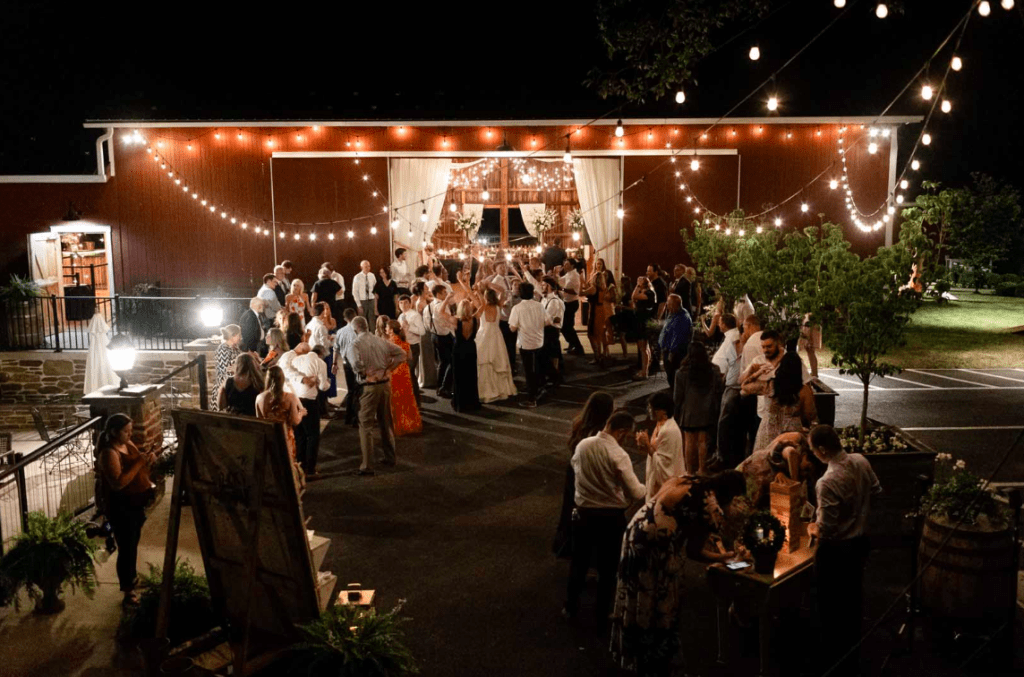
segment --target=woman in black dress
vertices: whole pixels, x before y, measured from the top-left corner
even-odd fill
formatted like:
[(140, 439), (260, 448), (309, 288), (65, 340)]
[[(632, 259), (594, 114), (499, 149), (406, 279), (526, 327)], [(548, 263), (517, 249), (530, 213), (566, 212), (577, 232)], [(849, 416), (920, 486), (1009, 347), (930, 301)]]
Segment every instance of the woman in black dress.
[(264, 379), (262, 371), (258, 362), (251, 354), (243, 353), (236, 358), (234, 374), (225, 381), (218, 394), (218, 405), (221, 412), (256, 417), (256, 399), (262, 390)]
[(457, 305), (457, 324), (452, 358), (453, 388), (452, 406), (454, 410), (462, 412), (475, 410), (481, 407), (478, 390), (477, 355), (476, 337), (478, 328), (478, 320), (473, 317), (474, 309), (470, 300), (463, 300)]
[(379, 273), (373, 292), (377, 297), (377, 312), (378, 316), (386, 316), (390, 319), (397, 319), (396, 310), (396, 297), (398, 293), (397, 285), (390, 275), (390, 270), (386, 267), (381, 267)]

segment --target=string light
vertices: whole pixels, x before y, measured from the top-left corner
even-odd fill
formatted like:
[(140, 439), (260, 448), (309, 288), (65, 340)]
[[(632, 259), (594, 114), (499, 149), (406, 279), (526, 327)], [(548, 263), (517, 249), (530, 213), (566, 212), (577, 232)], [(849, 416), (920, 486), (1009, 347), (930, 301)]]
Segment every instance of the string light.
[(316, 233), (314, 232), (310, 232), (309, 235), (309, 239), (312, 241), (316, 239)]
[(572, 163), (571, 147), (567, 139), (566, 149), (563, 158), (563, 162), (567, 164)]
[(782, 225), (782, 220), (780, 217), (776, 217), (774, 221), (774, 225), (777, 227), (781, 227)]
[(909, 181), (906, 179), (902, 179), (900, 183), (900, 188), (904, 190), (908, 189), (909, 185)]
[(951, 61), (951, 66), (952, 70), (959, 72), (962, 68), (963, 64), (962, 60), (960, 56), (954, 55)]
[(876, 8), (875, 14), (877, 18), (881, 19), (885, 19), (888, 15), (888, 6), (884, 3), (879, 3)]
[(283, 231), (282, 230), (279, 234), (279, 238), (283, 240), (286, 236), (285, 232)]
[(801, 204), (801, 212), (805, 213), (809, 211), (809, 205), (805, 202)]
[(576, 242), (580, 241), (580, 233), (578, 232), (573, 232), (572, 235), (572, 240)]
[(676, 92), (675, 98), (676, 104), (681, 104), (685, 102), (685, 92), (681, 89)]
[(615, 136), (620, 138), (624, 136), (624, 130), (622, 121), (621, 119), (617, 121), (616, 127), (614, 132)]
[(484, 189), (481, 195), (482, 200), (486, 201), (490, 199), (490, 194), (488, 190)]
[(875, 142), (871, 142), (868, 146), (868, 152), (871, 154), (876, 154), (878, 151), (878, 144)]
[(393, 230), (397, 229), (400, 224), (400, 220), (396, 217), (391, 223), (391, 227)]
[(425, 208), (426, 207), (424, 207), (421, 213), (420, 218), (421, 222), (425, 223), (428, 219), (427, 212)]
[(328, 235), (328, 239), (331, 241), (332, 241), (336, 238), (332, 230)]
[(991, 12), (991, 8), (990, 3), (986, 0), (982, 0), (978, 6), (978, 12), (981, 16), (985, 17), (989, 16)]
[(354, 238), (355, 234), (353, 230), (348, 230), (346, 234), (348, 239), (350, 239), (350, 240)]
[(453, 213), (457, 212), (457, 205), (453, 202), (449, 204), (449, 211)]
[(941, 108), (942, 112), (947, 114), (951, 112), (952, 106), (951, 101), (944, 99), (941, 104)]
[(767, 107), (769, 111), (776, 111), (778, 107), (778, 100), (776, 96), (772, 96), (768, 98)]
[(1001, 7), (1006, 10), (1009, 11), (1013, 9), (1015, 5), (1014, 0), (1001, 0)]
[(834, 3), (835, 7), (840, 9), (844, 8), (846, 4), (846, 0), (834, 0)]
[(830, 180), (829, 185), (830, 189), (834, 190), (838, 188), (839, 183), (837, 179), (834, 179)]
[(624, 217), (624, 208), (622, 204), (623, 203), (620, 203), (617, 210), (616, 214), (619, 219), (623, 219)]
[(911, 168), (916, 171), (920, 169), (920, 164), (919, 160), (915, 159), (911, 162)]
[(748, 55), (751, 61), (755, 61), (759, 60), (760, 56), (761, 56), (759, 48), (756, 44), (750, 48)]
[(924, 100), (931, 100), (933, 93), (933, 88), (928, 84), (924, 84), (921, 89), (921, 95)]
[(692, 159), (690, 165), (691, 170), (695, 171), (699, 170), (700, 166), (700, 161), (696, 158)]
[(297, 231), (293, 236), (294, 240), (298, 240), (300, 239), (300, 235)]
[(931, 144), (932, 138), (930, 134), (929, 133), (925, 133), (924, 135), (923, 133), (921, 140), (923, 145), (927, 145), (926, 146)]

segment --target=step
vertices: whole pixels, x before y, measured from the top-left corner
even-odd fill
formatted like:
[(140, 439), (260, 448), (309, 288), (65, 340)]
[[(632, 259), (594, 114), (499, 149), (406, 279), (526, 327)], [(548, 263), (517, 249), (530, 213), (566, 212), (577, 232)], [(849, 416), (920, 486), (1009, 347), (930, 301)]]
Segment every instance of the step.
[(330, 572), (318, 572), (317, 576), (318, 590), (318, 596), (320, 611), (325, 611), (332, 600), (332, 594), (338, 580), (337, 576)]
[(319, 571), (322, 565), (331, 541), (331, 539), (314, 534), (309, 539), (309, 545), (312, 561), (313, 571)]

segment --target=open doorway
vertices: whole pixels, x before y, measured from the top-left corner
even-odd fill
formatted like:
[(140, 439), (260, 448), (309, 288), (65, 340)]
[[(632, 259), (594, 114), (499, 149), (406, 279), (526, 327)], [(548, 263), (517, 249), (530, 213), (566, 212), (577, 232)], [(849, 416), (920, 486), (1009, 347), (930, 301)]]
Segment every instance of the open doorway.
[(51, 232), (59, 235), (61, 259), (61, 282), (65, 296), (73, 297), (78, 296), (113, 297), (114, 285), (111, 250), (110, 227), (80, 222), (73, 222), (57, 226), (51, 226)]

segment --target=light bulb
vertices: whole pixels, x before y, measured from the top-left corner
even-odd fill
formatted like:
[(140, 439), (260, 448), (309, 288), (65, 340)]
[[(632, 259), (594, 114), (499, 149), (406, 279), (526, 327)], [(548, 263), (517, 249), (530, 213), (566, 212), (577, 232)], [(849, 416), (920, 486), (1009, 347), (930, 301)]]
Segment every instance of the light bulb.
[(490, 199), (490, 195), (489, 191), (485, 189), (482, 193), (481, 197), (485, 201)]
[(926, 133), (922, 135), (922, 139), (921, 140), (923, 145), (930, 145), (932, 140), (932, 136), (928, 133)]
[(691, 170), (695, 171), (699, 170), (700, 166), (700, 164), (699, 160), (695, 158), (695, 159), (691, 160), (690, 166)]
[(896, 197), (896, 201), (898, 204), (902, 204), (904, 202), (904, 198), (903, 195), (897, 195)]
[(210, 205), (210, 211), (213, 212), (217, 209), (216, 208), (214, 205)]
[(778, 100), (776, 96), (771, 96), (768, 100), (767, 105), (768, 111), (773, 111), (777, 110), (778, 106)]
[(580, 239), (580, 233), (576, 232), (575, 232), (573, 233), (572, 234), (572, 240), (578, 242)]
[(1001, 0), (1001, 7), (1008, 11), (1013, 9), (1015, 5), (1014, 0)]
[(510, 254), (506, 254), (505, 256), (505, 260), (507, 261), (511, 261), (512, 259), (512, 255)]
[(834, 0), (834, 4), (836, 8), (840, 8), (840, 9), (844, 8), (846, 4), (846, 0)]
[(617, 121), (616, 127), (614, 133), (616, 137), (623, 137), (624, 133), (624, 129), (621, 119)]
[(884, 3), (879, 3), (876, 8), (875, 15), (880, 19), (885, 19), (888, 15), (888, 6)]
[(298, 240), (300, 239), (300, 235), (299, 233), (295, 233), (293, 237), (294, 240)]
[(237, 220), (235, 217), (232, 217), (230, 220), (231, 223), (234, 224), (238, 221)]
[(869, 137), (873, 138), (878, 136), (879, 132), (880, 131), (876, 128), (872, 127), (873, 128), (869, 128)]
[(802, 203), (801, 206), (801, 211), (805, 213), (809, 211), (809, 205), (806, 203)]
[(778, 217), (776, 217), (774, 221), (774, 225), (777, 227), (781, 227), (782, 223), (782, 219)]
[(207, 204), (207, 199), (206, 201), (205, 199), (201, 201), (201, 205), (204, 206), (208, 205)]
[(332, 242), (335, 238), (333, 231), (329, 233), (328, 238)]
[(884, 128), (881, 133), (883, 137), (888, 138), (891, 136), (891, 130), (888, 128)]
[(350, 230), (346, 233), (348, 239), (353, 239), (355, 235), (354, 231)]
[(198, 194), (197, 193), (193, 193), (192, 195), (193, 199), (197, 199), (198, 198)]
[(618, 218), (620, 219), (624, 218), (624, 209), (622, 204), (620, 203), (616, 213)]
[(571, 151), (568, 145), (563, 156), (563, 162), (567, 164), (572, 163), (572, 158)]
[(421, 222), (426, 222), (428, 218), (427, 215), (426, 209), (424, 208), (421, 213), (420, 218)]
[(920, 169), (920, 162), (916, 159), (911, 162), (911, 168), (916, 171)]
[(963, 64), (961, 57), (954, 55), (951, 61), (951, 66), (952, 70), (957, 71), (961, 71)]
[(247, 223), (243, 222), (241, 225), (242, 230), (243, 229), (247, 229)]
[(732, 229), (730, 228), (726, 228), (725, 233), (727, 235), (731, 235), (732, 233)]
[(909, 181), (905, 179), (902, 179), (900, 183), (900, 188), (904, 190), (908, 189), (909, 185)]
[(316, 239), (316, 235), (313, 231), (309, 234), (309, 238), (311, 241)]
[(878, 144), (875, 142), (871, 142), (868, 146), (868, 152), (871, 154), (876, 154), (878, 151)]
[(681, 104), (685, 102), (685, 95), (684, 91), (680, 89), (675, 96), (675, 100), (677, 104)]
[(187, 146), (188, 150), (192, 150), (193, 148), (192, 144), (188, 144)]
[(454, 202), (449, 204), (449, 211), (453, 213), (457, 211), (457, 206)]
[(760, 52), (759, 47), (756, 45), (750, 48), (749, 52), (749, 56), (750, 60), (755, 61), (759, 60), (760, 56)]
[(941, 102), (941, 109), (943, 113), (950, 113), (952, 108), (951, 100), (946, 99)]
[(221, 218), (223, 219), (227, 218), (227, 216), (226, 212), (221, 212)]
[(220, 133), (218, 132), (216, 133), (215, 134), (215, 139), (220, 139)]
[(990, 3), (986, 0), (982, 0), (978, 6), (978, 11), (981, 16), (985, 17), (989, 16), (991, 12), (991, 8)]
[(922, 98), (926, 100), (930, 100), (933, 94), (933, 90), (931, 86), (927, 84), (922, 86), (921, 93)]
[(279, 233), (279, 237), (280, 239), (284, 239), (285, 238), (285, 234), (283, 231)]
[(829, 187), (834, 190), (838, 188), (838, 180), (834, 179), (831, 179), (829, 183)]

